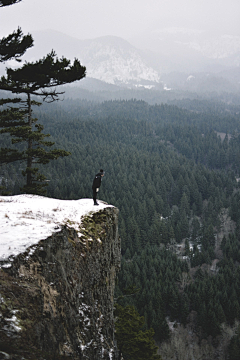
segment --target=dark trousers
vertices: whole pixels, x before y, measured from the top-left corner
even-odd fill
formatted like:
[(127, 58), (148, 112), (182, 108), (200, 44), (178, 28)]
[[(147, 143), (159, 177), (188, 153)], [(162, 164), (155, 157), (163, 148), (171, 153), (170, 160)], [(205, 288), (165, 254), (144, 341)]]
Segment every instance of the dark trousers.
[(93, 191), (93, 197), (94, 203), (96, 203), (97, 193), (96, 188), (93, 187), (92, 189)]

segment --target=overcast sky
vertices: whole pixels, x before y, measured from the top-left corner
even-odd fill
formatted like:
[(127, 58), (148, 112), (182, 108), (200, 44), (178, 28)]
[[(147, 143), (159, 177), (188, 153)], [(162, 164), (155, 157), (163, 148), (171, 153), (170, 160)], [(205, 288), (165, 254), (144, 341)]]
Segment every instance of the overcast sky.
[(23, 0), (18, 4), (0, 9), (0, 36), (6, 36), (20, 25), (24, 33), (36, 30), (50, 29), (57, 30), (80, 39), (85, 39), (108, 35), (114, 35), (129, 39), (143, 32), (149, 31), (166, 27), (182, 27), (216, 31), (231, 34), (240, 35), (240, 0), (123, 0)]

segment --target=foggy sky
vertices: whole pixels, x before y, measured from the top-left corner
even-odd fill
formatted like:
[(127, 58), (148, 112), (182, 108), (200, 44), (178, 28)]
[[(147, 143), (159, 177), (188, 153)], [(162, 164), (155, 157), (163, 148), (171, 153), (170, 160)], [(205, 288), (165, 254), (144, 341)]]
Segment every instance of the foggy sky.
[(217, 33), (222, 33), (236, 35), (240, 35), (240, 0), (234, 0), (127, 0), (23, 0), (18, 4), (0, 9), (0, 37), (5, 36), (20, 26), (24, 33), (40, 30), (52, 29), (80, 39), (86, 39), (109, 35), (119, 36), (128, 39), (145, 32), (166, 27), (180, 27), (213, 31)]

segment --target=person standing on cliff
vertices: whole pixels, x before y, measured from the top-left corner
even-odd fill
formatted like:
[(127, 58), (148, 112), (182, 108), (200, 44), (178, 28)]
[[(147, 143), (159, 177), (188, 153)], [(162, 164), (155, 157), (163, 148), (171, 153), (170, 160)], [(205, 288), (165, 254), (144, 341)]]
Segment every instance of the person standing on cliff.
[(100, 169), (100, 172), (96, 174), (93, 180), (92, 188), (93, 192), (93, 197), (94, 205), (99, 205), (96, 200), (97, 196), (97, 192), (98, 192), (101, 185), (102, 177), (104, 176), (104, 172), (103, 169)]

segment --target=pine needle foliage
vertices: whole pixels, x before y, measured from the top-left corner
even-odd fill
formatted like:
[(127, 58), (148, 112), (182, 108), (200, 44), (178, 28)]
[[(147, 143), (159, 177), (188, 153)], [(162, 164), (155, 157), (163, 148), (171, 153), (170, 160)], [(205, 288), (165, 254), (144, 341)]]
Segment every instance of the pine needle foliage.
[(0, 0), (0, 7), (2, 7), (12, 5), (17, 3), (21, 1), (22, 0)]
[[(50, 135), (42, 133), (43, 126), (37, 123), (37, 119), (33, 117), (32, 110), (32, 106), (42, 104), (31, 99), (32, 95), (40, 96), (43, 100), (51, 102), (57, 100), (59, 95), (63, 93), (55, 89), (45, 91), (49, 88), (79, 80), (84, 77), (86, 68), (82, 66), (76, 58), (72, 66), (67, 58), (58, 59), (53, 51), (42, 59), (34, 63), (25, 63), (21, 68), (14, 70), (8, 68), (6, 77), (3, 76), (0, 81), (0, 89), (26, 95), (26, 99), (14, 98), (13, 102), (18, 103), (21, 107), (12, 107), (2, 110), (0, 117), (0, 133), (7, 133), (11, 136), (13, 144), (22, 142), (27, 144), (27, 149), (22, 152), (15, 149), (1, 149), (0, 154), (0, 163), (7, 163), (18, 160), (27, 160), (27, 166), (23, 173), (27, 178), (27, 182), (21, 191), (28, 193), (40, 194), (44, 193), (43, 189), (47, 184), (42, 182), (46, 179), (43, 175), (38, 173), (38, 168), (33, 164), (46, 164), (51, 160), (71, 154), (67, 151), (56, 149), (47, 151), (45, 147), (50, 147), (55, 144), (44, 139)], [(9, 104), (12, 100), (2, 100), (2, 104)]]
[[(51, 136), (48, 134), (44, 134), (42, 125), (37, 123), (37, 119), (33, 117), (33, 112), (32, 107), (35, 105), (39, 106), (41, 103), (35, 101), (32, 96), (39, 96), (43, 101), (52, 102), (59, 99), (59, 95), (64, 93), (56, 89), (57, 86), (70, 83), (85, 77), (86, 68), (80, 64), (79, 60), (75, 59), (72, 65), (70, 60), (63, 57), (59, 60), (53, 50), (50, 54), (35, 62), (27, 62), (21, 67), (16, 69), (6, 68), (6, 76), (2, 76), (0, 80), (0, 89), (16, 94), (21, 94), (21, 97), (17, 98), (0, 99), (0, 134), (8, 134), (13, 145), (23, 143), (23, 146), (10, 148), (0, 148), (0, 164), (8, 163), (16, 161), (26, 161), (26, 169), (22, 171), (23, 176), (26, 176), (26, 185), (21, 189), (25, 193), (31, 193), (41, 195), (45, 193), (46, 179), (44, 175), (39, 173), (39, 169), (35, 164), (46, 164), (51, 160), (70, 155), (70, 152), (60, 149), (46, 150), (53, 146), (55, 142), (46, 141), (46, 137)], [(13, 59), (20, 62), (20, 57), (25, 53), (27, 49), (33, 46), (33, 40), (30, 34), (24, 36), (20, 28), (15, 32), (0, 40), (0, 62), (4, 62), (8, 60)], [(0, 7), (16, 4), (19, 0), (0, 0)]]
[(115, 313), (117, 320), (115, 325), (116, 329), (116, 336), (118, 347), (120, 351), (120, 359), (123, 354), (123, 358), (127, 360), (161, 360), (161, 356), (157, 354), (157, 347), (155, 344), (153, 339), (154, 333), (153, 329), (151, 329), (144, 331), (142, 329), (144, 325), (144, 317), (141, 317), (133, 306), (129, 306), (123, 307), (117, 303)]
[(25, 53), (27, 49), (32, 47), (33, 45), (33, 39), (31, 35), (30, 34), (26, 35), (23, 35), (21, 28), (18, 27), (18, 29), (12, 33), (7, 36), (0, 39), (0, 62), (4, 62), (11, 59), (14, 59), (19, 62), (21, 61), (20, 57)]

